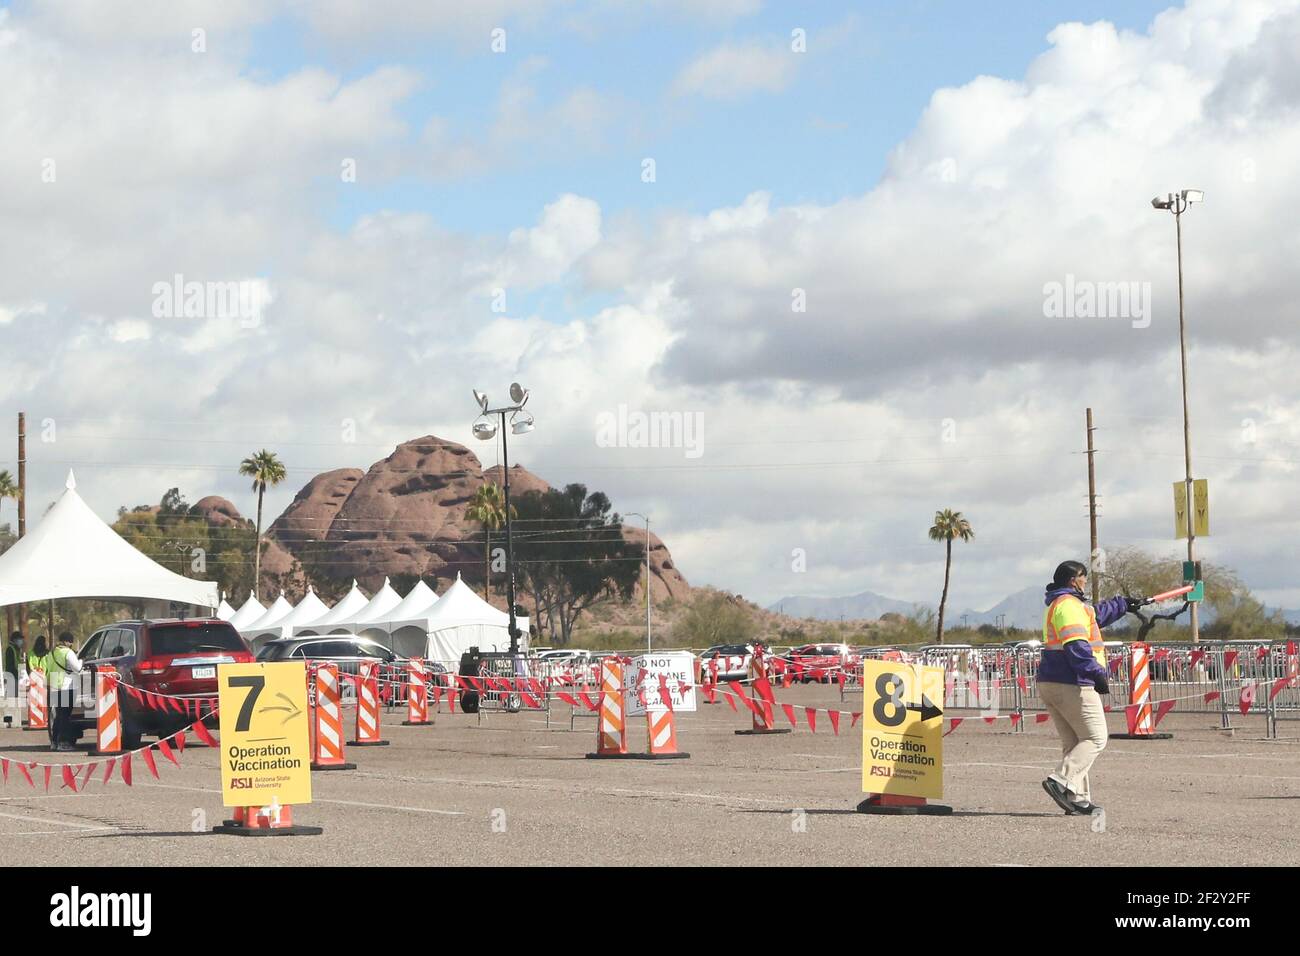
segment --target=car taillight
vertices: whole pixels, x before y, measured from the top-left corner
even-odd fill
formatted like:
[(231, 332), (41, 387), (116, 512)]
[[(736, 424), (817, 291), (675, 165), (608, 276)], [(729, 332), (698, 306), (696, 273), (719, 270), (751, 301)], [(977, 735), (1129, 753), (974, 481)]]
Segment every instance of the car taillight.
[(152, 676), (163, 674), (167, 669), (167, 662), (156, 659), (146, 659), (139, 662), (137, 666), (137, 670), (140, 674)]

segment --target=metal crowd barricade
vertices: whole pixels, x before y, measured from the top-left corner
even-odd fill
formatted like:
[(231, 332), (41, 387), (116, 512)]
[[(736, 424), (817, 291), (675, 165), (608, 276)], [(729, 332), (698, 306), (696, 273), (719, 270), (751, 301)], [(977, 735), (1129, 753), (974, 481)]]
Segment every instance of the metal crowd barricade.
[(1018, 657), (1016, 648), (1002, 645), (932, 645), (920, 649), (915, 657), (921, 665), (942, 667), (944, 671), (944, 709), (975, 709), (988, 716), (1021, 712), (1023, 704), (1018, 683)]
[(479, 666), (479, 677), (483, 684), (483, 689), (479, 696), (478, 723), (482, 722), (484, 713), (515, 713), (525, 710), (541, 712), (549, 712), (549, 696), (545, 691), (545, 686), (529, 668), (535, 661), (522, 655), (505, 652), (482, 652)]

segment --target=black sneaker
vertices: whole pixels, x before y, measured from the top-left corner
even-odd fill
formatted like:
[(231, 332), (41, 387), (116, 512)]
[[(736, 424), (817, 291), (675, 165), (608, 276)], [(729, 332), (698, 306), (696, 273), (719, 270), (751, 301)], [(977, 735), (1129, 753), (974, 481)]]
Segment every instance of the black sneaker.
[(1053, 779), (1049, 778), (1042, 782), (1043, 788), (1066, 813), (1072, 814), (1077, 812), (1075, 803), (1069, 799), (1068, 791)]
[(1101, 812), (1103, 808), (1085, 800), (1072, 802), (1071, 814), (1084, 815), (1094, 815)]

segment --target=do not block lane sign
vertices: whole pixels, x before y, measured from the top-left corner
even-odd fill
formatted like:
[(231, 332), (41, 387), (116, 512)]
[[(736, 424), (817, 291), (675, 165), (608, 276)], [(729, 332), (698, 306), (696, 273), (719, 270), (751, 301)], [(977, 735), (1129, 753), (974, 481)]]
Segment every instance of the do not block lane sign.
[(942, 797), (942, 707), (944, 685), (942, 668), (872, 660), (863, 660), (863, 770), (862, 787), (864, 792), (936, 799)]
[(302, 805), (311, 802), (309, 731), (305, 667), (303, 663), (274, 663), (223, 664), (218, 666), (219, 718), (223, 804), (227, 806)]

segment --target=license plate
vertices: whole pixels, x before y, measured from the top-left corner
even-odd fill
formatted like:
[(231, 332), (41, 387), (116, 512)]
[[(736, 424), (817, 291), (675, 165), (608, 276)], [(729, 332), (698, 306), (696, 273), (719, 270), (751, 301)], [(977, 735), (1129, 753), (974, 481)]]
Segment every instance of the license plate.
[(216, 676), (216, 665), (210, 666), (199, 666), (191, 668), (191, 677), (194, 679), (214, 679)]

